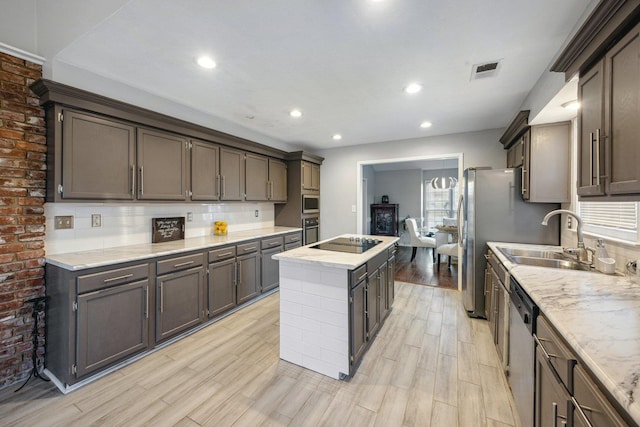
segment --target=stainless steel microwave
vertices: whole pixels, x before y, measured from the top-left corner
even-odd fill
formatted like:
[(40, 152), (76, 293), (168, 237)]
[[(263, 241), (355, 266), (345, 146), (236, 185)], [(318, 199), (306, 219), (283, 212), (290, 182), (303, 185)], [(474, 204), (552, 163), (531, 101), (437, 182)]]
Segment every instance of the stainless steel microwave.
[(302, 213), (319, 213), (319, 196), (315, 195), (302, 195)]

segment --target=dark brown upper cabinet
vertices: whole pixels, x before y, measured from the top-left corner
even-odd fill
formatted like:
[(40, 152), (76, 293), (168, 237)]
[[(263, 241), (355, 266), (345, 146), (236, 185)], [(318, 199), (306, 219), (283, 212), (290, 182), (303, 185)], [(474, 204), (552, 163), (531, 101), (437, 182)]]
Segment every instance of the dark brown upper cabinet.
[[(276, 202), (286, 202), (288, 197), (287, 190), (287, 165), (285, 162), (275, 159), (269, 158), (269, 200)], [(318, 175), (319, 173), (319, 165), (318, 167)]]
[(230, 201), (243, 201), (245, 198), (245, 152), (225, 147), (221, 147), (220, 154), (221, 196), (221, 200)]
[(315, 193), (319, 192), (320, 188), (320, 165), (313, 163), (302, 161), (302, 190), (305, 191)]
[(220, 200), (221, 191), (220, 182), (220, 147), (216, 145), (195, 140), (191, 142), (191, 199), (195, 201), (215, 201)]
[(187, 140), (180, 136), (138, 127), (137, 136), (138, 187), (138, 200), (163, 200), (186, 201), (188, 196), (187, 191)]
[(589, 70), (581, 74), (579, 82), (579, 99), (581, 106), (578, 116), (579, 127), (578, 168), (578, 194), (582, 200), (602, 199), (611, 201), (616, 199), (637, 200), (640, 195), (640, 169), (637, 164), (640, 157), (640, 145), (637, 140), (640, 133), (640, 55), (640, 23), (615, 44), (598, 63)]
[(248, 152), (246, 155), (246, 177), (245, 181), (246, 189), (246, 200), (251, 201), (265, 201), (269, 199), (269, 162), (267, 157), (253, 154)]
[(72, 110), (66, 110), (55, 118), (57, 122), (62, 124), (62, 161), (64, 168), (61, 172), (61, 181), (55, 190), (58, 197), (65, 199), (126, 200), (134, 200), (135, 172), (135, 128), (127, 124)]

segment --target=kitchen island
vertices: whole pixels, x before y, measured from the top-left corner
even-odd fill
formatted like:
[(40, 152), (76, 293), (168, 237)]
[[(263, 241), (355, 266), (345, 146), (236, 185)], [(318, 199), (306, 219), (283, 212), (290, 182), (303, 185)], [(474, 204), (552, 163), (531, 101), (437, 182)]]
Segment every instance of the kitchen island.
[(348, 235), (338, 237), (354, 243), (363, 239), (374, 239), (380, 242), (362, 253), (354, 253), (315, 248), (311, 245), (273, 255), (280, 263), (280, 358), (336, 379), (341, 379), (354, 373), (360, 359), (373, 339), (393, 303), (394, 287), (394, 266), (397, 237)]
[(518, 282), (539, 308), (541, 313), (566, 343), (570, 351), (577, 356), (577, 365), (584, 368), (620, 412), (625, 414), (630, 425), (640, 425), (640, 306), (640, 285), (635, 277), (629, 277), (621, 274), (607, 275), (596, 272), (538, 267), (514, 263), (497, 248), (501, 247), (561, 251), (558, 246), (547, 246), (489, 242), (489, 247), (497, 256), (513, 278)]

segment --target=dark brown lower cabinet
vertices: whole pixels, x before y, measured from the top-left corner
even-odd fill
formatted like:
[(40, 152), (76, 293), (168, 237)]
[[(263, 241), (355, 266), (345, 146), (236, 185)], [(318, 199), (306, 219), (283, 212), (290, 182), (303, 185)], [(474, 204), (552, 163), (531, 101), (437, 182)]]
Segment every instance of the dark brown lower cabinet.
[(128, 356), (147, 349), (148, 345), (149, 292), (148, 279), (136, 282), (104, 289), (80, 295), (77, 299), (77, 323), (78, 327), (76, 360), (77, 358), (76, 375), (81, 377)]
[(578, 365), (574, 367), (573, 392), (573, 426), (582, 427), (600, 426), (605, 427), (622, 427), (630, 425), (624, 421), (582, 367)]
[(386, 296), (388, 283), (387, 278), (388, 276), (387, 263), (385, 263), (378, 269), (378, 310), (380, 322), (385, 318), (388, 311), (387, 302), (387, 298)]
[(371, 339), (377, 332), (380, 326), (380, 319), (381, 319), (379, 307), (379, 289), (380, 285), (379, 274), (379, 270), (375, 270), (368, 278), (368, 282), (366, 288), (366, 297), (367, 303), (366, 307), (367, 329), (367, 339)]
[(350, 363), (352, 367), (360, 358), (365, 350), (367, 341), (366, 299), (366, 288), (367, 282), (365, 278), (350, 289), (350, 321), (351, 325), (350, 330)]
[[(256, 252), (237, 257), (238, 270), (237, 285), (237, 304), (239, 305), (245, 303), (260, 294), (260, 283), (261, 279), (260, 270), (260, 253), (256, 251)], [(238, 253), (241, 253), (239, 245)]]
[(208, 315), (210, 319), (236, 306), (236, 281), (237, 277), (235, 257), (229, 259), (209, 264), (208, 291)]
[(568, 419), (567, 417), (570, 410), (570, 397), (564, 386), (557, 378), (542, 349), (538, 346), (536, 349), (535, 372), (535, 427), (556, 427), (567, 425)]
[(199, 324), (204, 320), (204, 269), (201, 265), (190, 269), (157, 277), (156, 282), (156, 299), (157, 303), (156, 326), (156, 341), (164, 340)]
[(386, 311), (390, 310), (395, 298), (395, 271), (396, 259), (394, 254), (388, 259), (387, 266), (387, 282), (386, 284), (387, 288), (385, 296), (386, 296)]

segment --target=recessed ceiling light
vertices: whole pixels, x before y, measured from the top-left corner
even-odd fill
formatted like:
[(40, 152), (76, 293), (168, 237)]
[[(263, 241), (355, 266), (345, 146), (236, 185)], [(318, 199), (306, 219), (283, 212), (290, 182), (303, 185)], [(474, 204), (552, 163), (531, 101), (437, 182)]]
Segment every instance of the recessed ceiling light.
[(406, 93), (413, 94), (420, 92), (422, 89), (422, 85), (418, 83), (411, 83), (404, 88), (406, 89), (404, 89)]
[(298, 118), (302, 116), (302, 112), (301, 111), (297, 109), (294, 109), (290, 111), (289, 114), (291, 117)]
[(216, 63), (210, 57), (206, 56), (202, 56), (197, 59), (198, 66), (199, 65), (204, 68), (208, 69), (212, 69), (216, 67)]
[(342, 139), (342, 135), (338, 134), (334, 134), (332, 137), (333, 140), (340, 140)]
[(580, 108), (580, 104), (577, 100), (574, 100), (566, 102), (560, 105), (562, 106), (562, 107), (567, 109), (576, 110)]
[(428, 121), (425, 121), (420, 124), (421, 129), (422, 128), (428, 128), (432, 126), (432, 123)]

